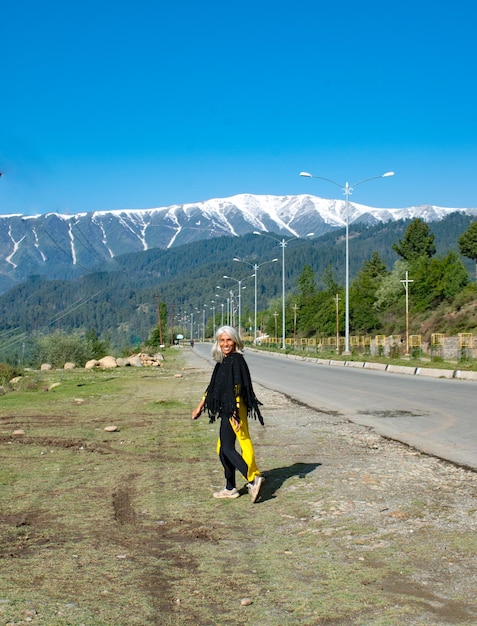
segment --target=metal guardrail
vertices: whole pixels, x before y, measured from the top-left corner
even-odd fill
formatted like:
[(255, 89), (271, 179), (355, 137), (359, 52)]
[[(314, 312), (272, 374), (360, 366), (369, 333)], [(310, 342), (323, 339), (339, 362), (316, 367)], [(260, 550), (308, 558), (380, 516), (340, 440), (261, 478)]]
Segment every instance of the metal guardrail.
[[(455, 336), (447, 336), (443, 333), (432, 333), (430, 341), (424, 341), (422, 335), (416, 334), (409, 336), (409, 348), (414, 356), (439, 356), (446, 358), (471, 359), (476, 355), (473, 351), (477, 351), (477, 340), (472, 333), (460, 333)], [(352, 353), (373, 354), (387, 356), (392, 355), (397, 356), (405, 351), (405, 341), (402, 335), (387, 335), (377, 334), (373, 336), (367, 335), (352, 335), (349, 342)], [(344, 349), (345, 337), (327, 336), (328, 337), (316, 336), (307, 338), (301, 338), (287, 337), (284, 342), (287, 349), (305, 352), (309, 351), (318, 353), (322, 351), (341, 353)], [(260, 345), (269, 346), (280, 346), (284, 343), (281, 337), (261, 336), (257, 341)], [(248, 343), (253, 343), (253, 337), (246, 336), (242, 338)]]

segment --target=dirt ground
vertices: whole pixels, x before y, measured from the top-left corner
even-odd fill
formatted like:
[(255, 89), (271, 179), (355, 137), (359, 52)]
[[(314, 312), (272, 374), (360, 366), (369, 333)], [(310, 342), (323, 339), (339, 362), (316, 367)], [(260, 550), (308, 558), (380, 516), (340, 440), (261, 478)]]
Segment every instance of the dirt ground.
[[(133, 389), (134, 416), (120, 418), (118, 435), (66, 436), (68, 428), (78, 427), (78, 411), (82, 411), (82, 427), (102, 433), (104, 418), (99, 407), (125, 403), (124, 395), (102, 394), (56, 419), (49, 415), (48, 422), (62, 425), (66, 437), (46, 435), (45, 417), (38, 412), (28, 417), (1, 416), (0, 450), (6, 463), (13, 454), (28, 461), (27, 448), (35, 451), (36, 466), (58, 454), (58, 472), (44, 475), (44, 490), (28, 509), (19, 499), (0, 512), (0, 623), (15, 626), (28, 623), (62, 626), (75, 625), (248, 626), (441, 626), (477, 623), (476, 573), (477, 549), (477, 473), (434, 458), (376, 434), (370, 429), (350, 422), (344, 414), (319, 412), (257, 385), (255, 390), (263, 405), (265, 428), (250, 424), (259, 464), (266, 479), (260, 500), (252, 506), (244, 488), (239, 499), (227, 502), (212, 499), (212, 491), (223, 487), (222, 473), (213, 446), (218, 425), (209, 425), (206, 418), (192, 422), (189, 416), (210, 376), (211, 366), (188, 349), (182, 379), (170, 376), (172, 404), (158, 421), (150, 400), (161, 381), (152, 374)], [(62, 458), (69, 472), (83, 475), (88, 501), (74, 496), (81, 483), (72, 487), (72, 475), (62, 471)], [(27, 423), (27, 433), (17, 440), (8, 433)], [(61, 518), (61, 507), (69, 506), (69, 520)], [(162, 435), (169, 443), (168, 449), (159, 443)]]
[[(255, 436), (259, 453), (267, 464), (267, 450), (278, 444), (282, 451), (282, 461), (300, 465), (302, 481), (288, 481), (276, 466), (265, 470), (266, 481), (263, 496), (263, 500), (285, 494), (289, 490), (300, 490), (310, 515), (297, 520), (297, 532), (303, 531), (311, 521), (318, 522), (317, 533), (330, 538), (336, 537), (340, 557), (360, 552), (359, 560), (369, 571), (369, 586), (378, 584), (382, 591), (396, 598), (396, 604), (403, 597), (423, 611), (419, 618), (403, 616), (396, 624), (436, 625), (451, 624), (477, 624), (477, 535), (477, 473), (427, 455), (398, 442), (382, 437), (369, 428), (349, 421), (346, 416), (335, 413), (326, 414), (299, 404), (280, 394), (255, 385), (257, 394), (263, 403), (266, 422), (266, 430)], [(395, 547), (396, 563), (402, 563), (402, 568), (383, 580), (373, 575), (373, 568), (379, 569), (380, 552), (388, 554)], [(330, 621), (325, 624), (368, 624), (364, 616), (361, 621)], [(204, 367), (204, 360), (191, 354), (188, 361), (199, 367)], [(361, 527), (374, 531), (358, 535), (345, 528)]]

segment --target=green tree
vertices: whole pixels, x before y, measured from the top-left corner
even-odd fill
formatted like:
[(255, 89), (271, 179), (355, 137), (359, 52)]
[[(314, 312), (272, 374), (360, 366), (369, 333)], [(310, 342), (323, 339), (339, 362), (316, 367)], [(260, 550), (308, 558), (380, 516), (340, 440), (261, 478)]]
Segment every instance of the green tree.
[[(316, 300), (317, 290), (314, 275), (310, 265), (305, 265), (301, 274), (297, 280), (299, 290), (298, 297), (296, 298), (299, 309), (299, 317), (297, 326), (300, 333), (307, 335), (313, 329), (314, 323), (314, 319), (316, 312)], [(293, 316), (295, 313), (292, 308)]]
[(476, 222), (471, 223), (467, 230), (462, 234), (458, 240), (459, 248), (461, 254), (475, 261), (476, 265), (475, 268), (476, 278), (477, 280), (477, 220)]
[(344, 303), (344, 292), (341, 290), (332, 295), (330, 291), (323, 291), (318, 294), (317, 301), (317, 309), (315, 317), (315, 323), (316, 333), (320, 336), (334, 336), (336, 333), (336, 297), (338, 297), (338, 329), (344, 329)]
[(405, 276), (405, 272), (409, 269), (409, 265), (405, 262), (397, 259), (391, 272), (386, 273), (381, 280), (375, 295), (375, 300), (373, 307), (379, 312), (383, 313), (387, 310), (391, 309), (396, 302), (400, 300), (403, 294), (403, 287), (401, 281)]
[(160, 301), (158, 309), (158, 323), (152, 330), (147, 341), (147, 345), (151, 347), (155, 348), (159, 347), (165, 343), (167, 335), (167, 307), (164, 301)]
[(89, 346), (88, 350), (92, 357), (90, 358), (99, 359), (107, 355), (110, 349), (110, 341), (106, 339), (101, 340), (98, 335), (94, 329), (91, 329), (86, 332), (85, 337), (85, 341)]
[(428, 225), (420, 217), (411, 222), (406, 231), (402, 240), (392, 246), (394, 251), (404, 260), (411, 262), (421, 257), (430, 258), (435, 254), (436, 250), (434, 242), (435, 238)]
[(469, 280), (466, 268), (456, 252), (451, 251), (441, 258), (426, 259), (422, 258), (413, 264), (410, 278), (414, 280), (412, 287), (412, 306), (415, 311), (425, 311), (435, 308), (444, 301), (451, 302), (455, 297), (467, 284)]
[(311, 298), (315, 295), (317, 290), (316, 288), (314, 276), (313, 271), (310, 265), (306, 264), (303, 268), (302, 274), (298, 277), (297, 281), (299, 290), (299, 295), (301, 299), (305, 300)]
[(339, 286), (335, 278), (332, 268), (329, 266), (325, 268), (322, 277), (322, 281), (325, 286), (325, 291), (329, 294), (335, 294), (338, 292)]
[(334, 276), (332, 268), (329, 266), (324, 269), (321, 279), (326, 288), (318, 294), (316, 300), (315, 328), (318, 335), (323, 336), (330, 336), (336, 334), (336, 319), (337, 303), (336, 298), (338, 298), (338, 329), (344, 328), (344, 305), (339, 303), (344, 303), (344, 292), (339, 287)]
[(352, 283), (350, 289), (350, 325), (354, 332), (363, 333), (367, 333), (380, 328), (381, 324), (377, 311), (374, 305), (377, 300), (377, 294), (382, 281), (387, 273), (385, 262), (379, 257), (378, 252), (374, 252), (371, 259), (366, 261), (355, 280)]
[(275, 298), (270, 301), (268, 310), (262, 317), (265, 333), (272, 337), (281, 337), (282, 325), (282, 302), (281, 298)]

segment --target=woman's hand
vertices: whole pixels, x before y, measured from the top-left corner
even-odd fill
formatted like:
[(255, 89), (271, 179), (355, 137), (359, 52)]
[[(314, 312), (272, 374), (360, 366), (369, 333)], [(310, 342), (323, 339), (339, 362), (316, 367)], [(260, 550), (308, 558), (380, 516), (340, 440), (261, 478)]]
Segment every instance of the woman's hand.
[(233, 414), (230, 419), (231, 425), (233, 429), (236, 433), (240, 430), (240, 421), (235, 414)]
[(193, 411), (192, 414), (192, 420), (199, 418), (203, 410), (204, 405), (204, 401), (202, 399), (201, 401)]

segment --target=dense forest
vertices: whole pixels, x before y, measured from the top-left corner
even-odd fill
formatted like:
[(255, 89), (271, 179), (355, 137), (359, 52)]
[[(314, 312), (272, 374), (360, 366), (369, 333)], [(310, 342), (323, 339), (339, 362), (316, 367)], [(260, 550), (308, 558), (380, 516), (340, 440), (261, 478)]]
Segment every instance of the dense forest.
[[(254, 310), (254, 266), (258, 266), (257, 279), (257, 305), (260, 329), (273, 335), (281, 321), (283, 251), (285, 258), (286, 317), (287, 333), (299, 332), (303, 336), (335, 334), (337, 302), (340, 332), (343, 328), (345, 257), (345, 229), (314, 238), (285, 239), (273, 234), (215, 238), (169, 250), (158, 249), (121, 256), (110, 261), (99, 271), (74, 280), (48, 280), (44, 277), (34, 276), (0, 296), (2, 315), (0, 331), (1, 349), (0, 360), (24, 359), (36, 337), (58, 331), (101, 339), (117, 351), (126, 351), (147, 340), (154, 328), (161, 324), (161, 336), (171, 337), (172, 332), (195, 336), (210, 335), (232, 299), (236, 313), (239, 284), (242, 326), (251, 330)], [(427, 225), (419, 220), (395, 222), (373, 226), (351, 225), (349, 233), (350, 267), (350, 319), (352, 331), (357, 333), (402, 331), (404, 317), (402, 281), (407, 270), (410, 280), (410, 308), (415, 332), (429, 332), (432, 317), (453, 331), (469, 324), (472, 317), (458, 312), (475, 310), (475, 264), (471, 239), (468, 249), (458, 242), (474, 223), (470, 217), (455, 212), (444, 220)], [(417, 240), (417, 257), (406, 248), (414, 236)], [(445, 306), (452, 312), (454, 323), (445, 320)]]

